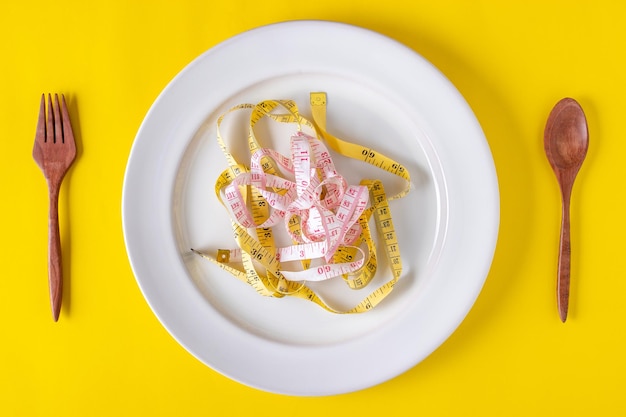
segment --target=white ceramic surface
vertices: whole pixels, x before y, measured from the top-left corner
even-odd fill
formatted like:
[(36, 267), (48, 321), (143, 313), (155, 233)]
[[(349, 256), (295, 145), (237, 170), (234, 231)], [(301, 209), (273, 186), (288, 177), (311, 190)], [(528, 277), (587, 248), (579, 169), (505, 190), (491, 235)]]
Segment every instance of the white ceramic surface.
[[(490, 150), (476, 118), (458, 91), (438, 70), (412, 50), (375, 32), (339, 23), (316, 21), (296, 21), (261, 27), (223, 42), (189, 64), (160, 94), (139, 129), (128, 162), (124, 185), (122, 210), (125, 241), (132, 268), (142, 292), (158, 319), (177, 341), (202, 362), (230, 378), (263, 390), (293, 395), (330, 395), (363, 389), (388, 380), (413, 367), (440, 346), (464, 319), (482, 288), (493, 257), (499, 225), (499, 198), (497, 180)], [(333, 315), (306, 301), (292, 298), (267, 299), (212, 264), (188, 252), (191, 247), (210, 250), (234, 245), (227, 213), (214, 196), (214, 181), (227, 164), (215, 141), (215, 119), (233, 105), (269, 99), (294, 99), (305, 116), (309, 114), (308, 97), (313, 90), (328, 93), (328, 131), (343, 139), (368, 145), (406, 165), (413, 179), (412, 190), (406, 198), (391, 202), (405, 273), (391, 295), (373, 311), (359, 315)], [(339, 307), (347, 307), (390, 278), (383, 261), (375, 283), (360, 292), (348, 290), (341, 281), (320, 283), (316, 288)], [(403, 184), (363, 163), (337, 158), (338, 168), (355, 183), (362, 178), (383, 178), (391, 194)], [(236, 120), (226, 127), (227, 133), (237, 133)]]

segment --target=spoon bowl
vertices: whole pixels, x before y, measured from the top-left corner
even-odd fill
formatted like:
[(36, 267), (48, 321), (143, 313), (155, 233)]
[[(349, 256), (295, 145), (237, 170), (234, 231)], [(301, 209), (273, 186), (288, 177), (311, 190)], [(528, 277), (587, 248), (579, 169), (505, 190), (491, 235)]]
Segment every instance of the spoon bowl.
[(570, 236), (570, 202), (573, 185), (577, 174), (586, 156), (589, 143), (589, 138), (586, 118), (582, 108), (577, 101), (571, 98), (564, 98), (557, 103), (549, 115), (544, 132), (544, 146), (547, 157), (554, 171), (561, 190), (562, 206), (562, 219), (557, 281), (557, 297), (560, 319), (564, 323), (568, 315), (569, 298), (571, 249)]
[(550, 162), (554, 169), (565, 169), (580, 166), (585, 158), (589, 144), (587, 122), (583, 111), (579, 104), (573, 99), (566, 98), (557, 103), (551, 113), (547, 123), (544, 138), (544, 146)]

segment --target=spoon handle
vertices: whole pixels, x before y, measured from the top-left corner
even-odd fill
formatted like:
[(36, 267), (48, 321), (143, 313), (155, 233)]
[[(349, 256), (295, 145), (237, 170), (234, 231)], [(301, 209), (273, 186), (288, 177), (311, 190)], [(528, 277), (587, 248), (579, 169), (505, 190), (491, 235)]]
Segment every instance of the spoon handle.
[(560, 318), (562, 322), (566, 321), (568, 310), (570, 286), (570, 269), (571, 255), (570, 232), (570, 202), (569, 193), (564, 193), (563, 197), (562, 218), (560, 244), (560, 248), (558, 264), (557, 291), (557, 299)]

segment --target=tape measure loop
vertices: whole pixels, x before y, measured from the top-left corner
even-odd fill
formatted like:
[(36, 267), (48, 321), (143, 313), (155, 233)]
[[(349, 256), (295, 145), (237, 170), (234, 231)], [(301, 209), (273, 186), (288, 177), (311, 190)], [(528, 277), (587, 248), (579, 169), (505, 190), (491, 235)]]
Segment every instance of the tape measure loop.
[[(216, 180), (215, 191), (217, 198), (230, 214), (237, 249), (219, 249), (215, 258), (198, 251), (194, 251), (254, 288), (261, 295), (280, 298), (288, 295), (308, 300), (333, 313), (359, 313), (371, 310), (389, 294), (403, 272), (398, 242), (389, 207), (389, 200), (403, 197), (410, 190), (410, 179), (407, 169), (373, 149), (338, 139), (326, 131), (326, 93), (311, 93), (312, 122), (303, 117), (293, 100), (265, 100), (255, 104), (242, 104), (234, 106), (217, 119), (217, 141), (229, 166)], [(363, 289), (371, 282), (378, 268), (375, 239), (368, 224), (373, 219), (392, 271), (392, 278), (372, 292), (354, 307), (346, 310), (333, 308), (305, 284), (341, 277), (350, 289)], [(406, 180), (407, 188), (387, 199), (381, 180), (364, 180), (352, 186), (336, 169), (330, 150), (347, 157), (366, 162)], [(227, 147), (220, 126), (228, 114), (244, 110), (250, 112), (248, 131), (249, 168), (237, 161)], [(294, 124), (297, 130), (290, 138), (289, 156), (260, 145), (254, 127), (264, 118), (280, 123)], [(288, 238), (292, 244), (279, 246), (276, 238)], [(293, 261), (300, 263), (301, 268), (293, 268)], [(281, 223), (283, 230), (274, 230)], [(312, 134), (303, 131), (306, 126)]]

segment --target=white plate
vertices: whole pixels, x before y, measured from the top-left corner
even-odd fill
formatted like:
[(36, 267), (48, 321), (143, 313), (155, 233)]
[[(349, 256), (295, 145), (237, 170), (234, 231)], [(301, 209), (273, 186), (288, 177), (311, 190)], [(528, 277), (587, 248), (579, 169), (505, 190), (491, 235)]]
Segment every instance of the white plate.
[[(127, 251), (138, 283), (150, 307), (172, 336), (199, 360), (232, 379), (263, 390), (293, 395), (328, 395), (353, 391), (379, 384), (413, 367), (437, 348), (461, 323), (480, 291), (490, 268), (499, 225), (499, 196), (493, 160), (479, 124), (461, 95), (442, 74), (412, 50), (379, 34), (349, 25), (318, 21), (296, 21), (267, 26), (241, 34), (213, 48), (192, 62), (165, 88), (151, 108), (137, 134), (128, 162), (123, 193), (123, 224)], [(406, 165), (412, 175), (413, 187), (408, 197), (391, 203), (404, 265), (404, 273), (393, 293), (371, 312), (359, 315), (334, 315), (305, 300), (265, 298), (209, 262), (189, 254), (189, 248), (210, 249), (234, 246), (227, 214), (213, 194), (214, 180), (227, 165), (215, 142), (215, 119), (232, 105), (269, 99), (294, 99), (307, 116), (308, 94), (314, 90), (328, 93), (328, 130), (340, 138), (368, 145)], [(345, 306), (365, 295), (349, 291), (340, 283), (326, 283), (320, 291), (335, 295), (334, 302)], [(339, 167), (356, 179), (383, 175), (365, 164), (340, 161)], [(380, 272), (378, 282), (387, 281), (389, 272)], [(390, 179), (389, 188), (401, 185)]]

